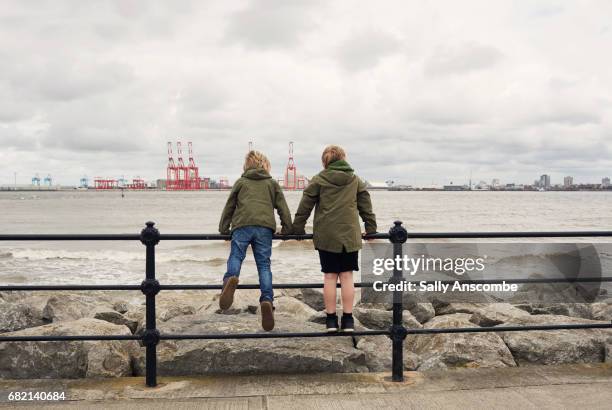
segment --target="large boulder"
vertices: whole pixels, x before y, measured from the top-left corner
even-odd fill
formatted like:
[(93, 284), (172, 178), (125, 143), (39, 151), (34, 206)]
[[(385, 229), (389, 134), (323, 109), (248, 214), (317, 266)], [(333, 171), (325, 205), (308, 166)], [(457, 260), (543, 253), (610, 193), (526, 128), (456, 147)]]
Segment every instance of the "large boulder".
[[(500, 337), (494, 333), (457, 333), (455, 334), (429, 334), (417, 335), (408, 337), (409, 350), (417, 354), (421, 360), (418, 370), (424, 370), (453, 367), (500, 367), (517, 366), (508, 348)], [(449, 315), (437, 316), (425, 324), (423, 328), (441, 328), (476, 327), (470, 320), (471, 314), (458, 313)]]
[(259, 290), (253, 289), (237, 289), (234, 295), (234, 299), (232, 305), (229, 309), (223, 310), (220, 309), (219, 304), (220, 293), (215, 293), (212, 297), (211, 301), (197, 310), (198, 311), (204, 311), (210, 313), (215, 313), (227, 315), (232, 315), (244, 313), (249, 313), (254, 314), (258, 312), (260, 303), (259, 300), (261, 294)]
[(97, 312), (112, 310), (112, 304), (101, 300), (96, 296), (76, 294), (63, 294), (56, 296), (51, 296), (48, 300), (42, 312), (43, 319), (49, 322), (72, 321), (87, 317), (94, 317)]
[(0, 333), (9, 332), (42, 325), (48, 323), (43, 318), (41, 309), (26, 303), (14, 302), (0, 302)]
[[(117, 377), (128, 376), (132, 375), (131, 362), (131, 357), (138, 348), (136, 341), (55, 341), (51, 342), (0, 342), (0, 377), (12, 379), (106, 377)], [(62, 335), (130, 335), (131, 331), (127, 327), (91, 318), (83, 318), (75, 321), (54, 323), (4, 334), (3, 336)]]
[(131, 319), (126, 317), (120, 313), (116, 311), (106, 311), (104, 312), (97, 312), (94, 316), (95, 319), (103, 320), (112, 323), (119, 325), (127, 326), (133, 334), (137, 329), (139, 324), (138, 320)]
[(318, 288), (305, 288), (300, 290), (301, 291), (296, 297), (303, 302), (315, 310), (320, 311), (325, 310), (325, 306), (323, 298), (323, 290)]
[[(340, 372), (360, 372), (367, 371), (364, 352), (353, 348), (352, 337), (285, 338), (248, 339), (234, 340), (169, 340), (160, 342), (158, 346), (158, 374), (165, 375), (248, 374), (283, 373)], [(160, 331), (164, 334), (181, 334), (254, 333), (261, 332), (259, 316), (247, 313), (228, 315), (206, 312), (200, 312), (195, 315), (178, 317), (159, 324)], [(323, 332), (325, 327), (310, 322), (296, 321), (294, 317), (276, 313), (274, 332)], [(139, 376), (145, 373), (144, 351), (140, 351), (135, 361), (135, 371)]]
[(523, 303), (515, 305), (515, 306), (534, 315), (559, 315), (582, 318), (589, 319), (593, 319), (592, 305), (585, 303), (548, 303), (550, 304), (542, 303)]
[(517, 318), (528, 317), (531, 315), (525, 311), (506, 303), (495, 303), (493, 304), (488, 304), (475, 310), (470, 319), (470, 321), (482, 327), (489, 327), (510, 321)]
[[(386, 336), (361, 336), (357, 340), (356, 348), (364, 352), (366, 365), (371, 372), (389, 372), (392, 368), (392, 342), (390, 338)], [(404, 369), (412, 371), (417, 369), (420, 363), (420, 359), (418, 355), (409, 349), (408, 343), (404, 343), (403, 355)]]
[(436, 314), (435, 308), (432, 303), (422, 302), (417, 302), (413, 303), (407, 304), (407, 308), (410, 312), (421, 324), (426, 322), (433, 318)]
[[(612, 330), (590, 329), (572, 329), (568, 330), (524, 331), (500, 332), (499, 334), (507, 345), (519, 365), (532, 364), (555, 364), (600, 362), (604, 360), (606, 337)], [(601, 322), (556, 315), (532, 315), (523, 317), (517, 317), (499, 326), (512, 325), (542, 325), (588, 323), (603, 323)]]
[(457, 302), (450, 302), (452, 303), (434, 305), (435, 309), (435, 313), (437, 316), (444, 315), (448, 315), (458, 313), (468, 313), (472, 314), (479, 309), (488, 305), (489, 304), (483, 303)]
[(601, 302), (597, 303), (592, 303), (591, 309), (592, 319), (597, 320), (612, 321), (612, 303), (604, 303)]
[[(156, 310), (159, 320), (166, 321), (178, 316), (195, 314), (200, 309), (218, 308), (218, 299), (219, 293), (216, 291), (172, 291), (163, 291), (156, 298)], [(243, 297), (243, 290), (238, 290), (236, 294)], [(234, 299), (241, 300), (238, 296)], [(144, 306), (144, 302), (141, 304)]]
[[(383, 330), (387, 329), (392, 325), (393, 319), (393, 310), (386, 310), (382, 307), (377, 305), (368, 305), (362, 304), (354, 307), (353, 314), (361, 323), (364, 327), (371, 329), (378, 329)], [(404, 326), (408, 328), (422, 328), (421, 323), (407, 310), (402, 311), (402, 318)]]
[(315, 310), (306, 304), (293, 297), (287, 296), (281, 296), (276, 298), (274, 303), (276, 313), (294, 317), (296, 321), (320, 323), (325, 324), (326, 315), (324, 312)]

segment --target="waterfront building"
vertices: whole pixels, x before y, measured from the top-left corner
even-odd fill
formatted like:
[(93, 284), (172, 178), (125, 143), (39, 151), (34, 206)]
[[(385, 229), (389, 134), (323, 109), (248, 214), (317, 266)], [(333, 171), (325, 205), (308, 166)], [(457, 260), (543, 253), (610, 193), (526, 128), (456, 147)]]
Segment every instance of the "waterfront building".
[(538, 187), (545, 189), (550, 189), (551, 184), (550, 180), (550, 176), (546, 174), (544, 174), (540, 176)]
[(570, 188), (573, 184), (573, 177), (571, 176), (567, 176), (564, 178), (564, 182), (563, 184), (564, 188)]

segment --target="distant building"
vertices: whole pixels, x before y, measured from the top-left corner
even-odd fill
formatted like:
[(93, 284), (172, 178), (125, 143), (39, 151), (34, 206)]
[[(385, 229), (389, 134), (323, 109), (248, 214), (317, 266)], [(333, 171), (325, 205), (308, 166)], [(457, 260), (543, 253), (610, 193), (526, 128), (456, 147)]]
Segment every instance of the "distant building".
[(538, 185), (540, 188), (549, 189), (550, 189), (551, 184), (550, 181), (550, 176), (546, 174), (544, 174), (540, 176), (540, 177)]
[(490, 188), (490, 187), (485, 181), (481, 181), (477, 184), (476, 184), (474, 189), (477, 190), (489, 190)]
[(493, 180), (492, 178), (491, 187), (494, 188), (498, 188), (500, 185), (500, 180), (496, 178), (494, 178)]
[(566, 176), (565, 178), (564, 176), (564, 181), (563, 186), (566, 188), (571, 188), (569, 187), (573, 186), (573, 177), (571, 176)]
[(453, 185), (452, 183), (449, 185), (444, 185), (443, 188), (444, 191), (463, 191), (470, 190), (469, 186), (467, 185)]
[(603, 178), (602, 179), (602, 187), (606, 188), (610, 186), (611, 185), (609, 177), (605, 177)]

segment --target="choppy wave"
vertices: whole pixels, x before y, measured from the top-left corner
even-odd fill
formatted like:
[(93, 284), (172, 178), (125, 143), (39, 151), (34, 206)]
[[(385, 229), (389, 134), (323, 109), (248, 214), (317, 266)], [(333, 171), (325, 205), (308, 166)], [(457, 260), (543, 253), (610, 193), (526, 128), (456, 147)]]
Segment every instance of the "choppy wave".
[(32, 260), (36, 261), (51, 260), (88, 260), (125, 262), (137, 260), (144, 260), (144, 252), (136, 253), (121, 251), (73, 251), (61, 250), (39, 249), (15, 249), (6, 253), (8, 258)]
[[(74, 251), (60, 250), (38, 249), (15, 249), (10, 251), (0, 253), (0, 259), (8, 259), (38, 261), (101, 261), (123, 263), (138, 261), (144, 261), (145, 257), (145, 252), (107, 251)], [(166, 253), (159, 253), (155, 256), (158, 263), (205, 263), (213, 266), (217, 266), (226, 263), (226, 258), (217, 256), (201, 256), (193, 254), (187, 254), (175, 252), (170, 252)]]
[(313, 249), (312, 240), (295, 240), (279, 241), (281, 240), (273, 242), (273, 248), (290, 249)]

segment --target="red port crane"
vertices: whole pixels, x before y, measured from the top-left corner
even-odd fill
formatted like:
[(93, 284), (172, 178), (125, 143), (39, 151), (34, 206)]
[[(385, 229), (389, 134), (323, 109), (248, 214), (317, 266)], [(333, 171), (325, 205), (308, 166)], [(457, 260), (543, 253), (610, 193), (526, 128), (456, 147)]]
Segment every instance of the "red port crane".
[(114, 189), (118, 187), (118, 181), (114, 179), (110, 179), (98, 177), (97, 176), (94, 180), (94, 185), (95, 189), (99, 190), (103, 190)]
[[(192, 142), (188, 142), (188, 152), (189, 156), (188, 163), (187, 176), (186, 185), (186, 189), (193, 190), (197, 190), (202, 188), (202, 182), (203, 182), (199, 176), (199, 169), (196, 165), (194, 159)], [(206, 186), (205, 189), (209, 187)]]
[(282, 185), (284, 189), (289, 190), (297, 190), (304, 189), (306, 185), (306, 179), (302, 176), (297, 174), (297, 169), (295, 165), (293, 154), (293, 142), (289, 142), (289, 154), (288, 163), (285, 170), (284, 178), (282, 181)]
[(168, 141), (168, 162), (167, 171), (166, 190), (196, 190), (209, 188), (209, 178), (201, 178), (199, 174), (199, 168), (196, 164), (194, 159), (192, 142), (188, 142), (188, 164), (185, 165), (182, 153), (182, 144), (180, 141), (176, 143), (177, 161), (174, 161), (172, 150), (172, 143)]
[(177, 144), (177, 162), (178, 176), (177, 180), (178, 184), (178, 189), (183, 190), (188, 189), (188, 168), (185, 164), (182, 155), (182, 146), (180, 140)]
[(172, 149), (172, 142), (167, 142), (168, 158), (167, 172), (166, 187), (167, 190), (177, 190), (178, 171), (176, 165), (174, 161)]

